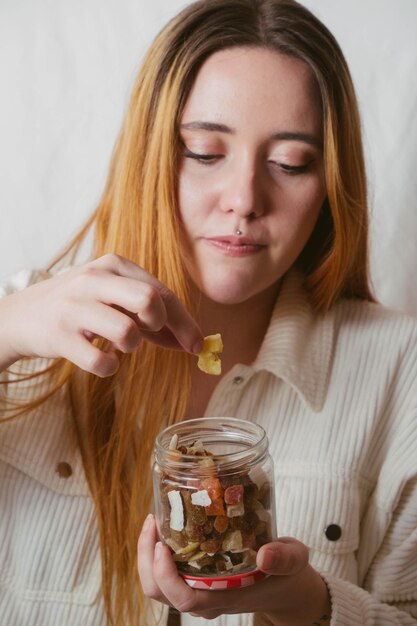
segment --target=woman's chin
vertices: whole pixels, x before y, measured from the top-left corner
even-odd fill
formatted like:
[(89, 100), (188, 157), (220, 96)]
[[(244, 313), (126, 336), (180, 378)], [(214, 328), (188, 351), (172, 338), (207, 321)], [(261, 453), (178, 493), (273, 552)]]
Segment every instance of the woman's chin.
[(257, 289), (251, 289), (246, 285), (244, 286), (237, 283), (231, 284), (228, 282), (218, 282), (214, 284), (202, 284), (197, 286), (204, 297), (220, 305), (236, 305), (242, 303), (255, 295), (260, 291)]

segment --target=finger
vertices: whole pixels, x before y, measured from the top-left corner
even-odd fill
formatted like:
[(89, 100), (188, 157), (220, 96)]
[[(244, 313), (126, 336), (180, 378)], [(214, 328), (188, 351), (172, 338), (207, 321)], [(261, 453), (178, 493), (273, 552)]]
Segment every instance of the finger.
[(273, 575), (292, 575), (297, 573), (308, 564), (308, 548), (302, 543), (292, 538), (283, 537), (276, 541), (263, 545), (258, 552), (256, 561), (259, 568), (266, 573)]
[(149, 514), (145, 520), (138, 540), (137, 557), (137, 565), (143, 591), (147, 597), (163, 602), (168, 603), (157, 583), (153, 573), (154, 567), (153, 563), (154, 559), (155, 545), (157, 541), (157, 536), (156, 527), (153, 515)]
[(141, 337), (155, 344), (164, 348), (183, 351), (184, 349), (182, 345), (178, 341), (171, 331), (166, 327), (157, 332), (152, 332), (140, 329)]
[(82, 369), (100, 377), (105, 377), (113, 375), (117, 370), (119, 366), (119, 361), (115, 353), (111, 351), (106, 352), (92, 345), (84, 335), (71, 333), (67, 340), (63, 342), (63, 349), (62, 356), (75, 364)]
[(122, 276), (130, 278), (147, 283), (152, 286), (157, 290), (163, 301), (167, 312), (167, 325), (174, 335), (180, 344), (186, 351), (197, 354), (201, 351), (203, 344), (203, 337), (201, 331), (196, 323), (180, 301), (174, 293), (154, 277), (134, 263), (117, 255), (110, 254), (96, 260), (90, 265), (106, 269)]
[(161, 591), (171, 605), (181, 612), (191, 612), (196, 609), (196, 603), (198, 592), (190, 588), (184, 581), (178, 573), (176, 567), (169, 550), (162, 542), (158, 542), (155, 546), (154, 563), (154, 574), (159, 584)]
[[(176, 567), (169, 550), (164, 544), (158, 541), (155, 547), (154, 574), (161, 590), (168, 602), (180, 612), (193, 614), (208, 619), (212, 619), (223, 613), (242, 613), (242, 605), (248, 592), (240, 590), (231, 590), (226, 593), (222, 591), (210, 591), (196, 590), (189, 587), (178, 573)], [(249, 607), (254, 604), (249, 601)]]
[(78, 306), (77, 311), (77, 325), (76, 330), (83, 333), (87, 338), (102, 337), (108, 340), (119, 350), (126, 353), (131, 352), (137, 348), (141, 340), (141, 335), (137, 320), (133, 319), (130, 315), (108, 306), (97, 302), (91, 303), (84, 303)]
[(202, 351), (204, 341), (202, 333), (194, 320), (184, 308), (182, 303), (178, 299), (169, 289), (163, 286), (160, 292), (165, 304), (167, 311), (167, 327), (173, 334), (185, 350), (194, 354), (198, 354)]
[[(140, 326), (156, 332), (165, 326), (167, 313), (165, 305), (157, 287), (146, 280), (147, 275), (144, 271), (141, 280), (121, 276), (94, 267), (94, 291), (91, 293), (91, 279), (88, 284), (89, 296), (119, 310), (126, 311), (139, 322)], [(91, 267), (88, 274), (91, 274)]]

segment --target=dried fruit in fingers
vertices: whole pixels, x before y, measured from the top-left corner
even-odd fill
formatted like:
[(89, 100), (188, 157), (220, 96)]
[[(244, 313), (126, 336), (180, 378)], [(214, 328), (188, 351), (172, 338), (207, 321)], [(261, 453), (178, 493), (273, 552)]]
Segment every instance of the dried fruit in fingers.
[(221, 375), (221, 360), (220, 356), (223, 350), (223, 344), (221, 336), (218, 332), (217, 334), (207, 336), (204, 339), (203, 349), (198, 356), (198, 367), (204, 372), (208, 374), (217, 375)]

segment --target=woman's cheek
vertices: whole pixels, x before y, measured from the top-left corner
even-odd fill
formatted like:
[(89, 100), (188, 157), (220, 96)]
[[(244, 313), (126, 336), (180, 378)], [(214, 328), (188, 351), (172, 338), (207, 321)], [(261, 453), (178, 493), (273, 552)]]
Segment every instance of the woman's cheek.
[(194, 231), (196, 227), (201, 227), (205, 217), (209, 211), (209, 187), (200, 179), (184, 171), (180, 177), (179, 184), (178, 193), (179, 211), (181, 219), (186, 231), (190, 233)]

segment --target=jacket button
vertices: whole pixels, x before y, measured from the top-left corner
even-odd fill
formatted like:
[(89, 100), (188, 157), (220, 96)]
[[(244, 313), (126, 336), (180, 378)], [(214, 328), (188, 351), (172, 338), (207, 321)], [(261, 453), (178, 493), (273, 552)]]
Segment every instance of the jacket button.
[(340, 538), (342, 534), (342, 530), (340, 526), (336, 524), (330, 524), (325, 530), (325, 534), (328, 540), (331, 541), (336, 541)]
[(59, 462), (56, 468), (56, 471), (60, 477), (64, 478), (68, 478), (72, 475), (73, 471), (71, 466), (69, 463), (65, 462)]
[(244, 382), (244, 378), (241, 376), (237, 376), (233, 378), (233, 384), (238, 385), (242, 384)]

